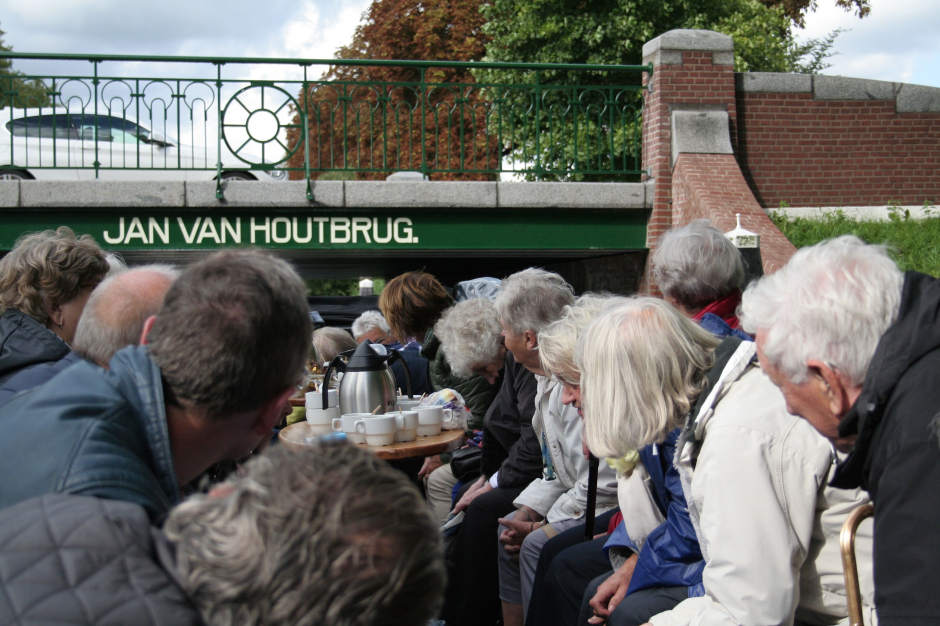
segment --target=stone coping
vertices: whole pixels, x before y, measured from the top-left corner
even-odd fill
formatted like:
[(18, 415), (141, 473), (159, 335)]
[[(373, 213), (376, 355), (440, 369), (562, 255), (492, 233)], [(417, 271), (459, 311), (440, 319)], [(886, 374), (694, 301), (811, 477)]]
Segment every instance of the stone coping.
[(897, 113), (940, 113), (940, 88), (911, 84), (836, 76), (754, 72), (754, 73), (735, 73), (736, 90), (746, 93), (805, 93), (812, 94), (814, 100), (821, 101), (833, 100), (850, 101), (895, 101)]
[(556, 208), (567, 209), (648, 209), (652, 204), (652, 187), (643, 183), (461, 182), (326, 181), (313, 183), (314, 203), (306, 200), (306, 184), (303, 180), (273, 183), (235, 180), (224, 182), (225, 201), (216, 200), (216, 182), (100, 181), (31, 181), (0, 181), (0, 208), (122, 208), (137, 207), (160, 208), (307, 208), (316, 207), (375, 208), (388, 207), (496, 209), (501, 208), (533, 209)]

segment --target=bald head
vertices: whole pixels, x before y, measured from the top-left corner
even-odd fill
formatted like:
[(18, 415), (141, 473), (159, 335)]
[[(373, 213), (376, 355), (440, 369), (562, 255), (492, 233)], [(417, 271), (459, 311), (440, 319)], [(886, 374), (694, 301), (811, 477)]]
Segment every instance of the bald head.
[(84, 358), (103, 366), (107, 366), (114, 354), (123, 347), (139, 343), (144, 323), (150, 316), (156, 315), (162, 305), (164, 297), (179, 273), (174, 267), (163, 265), (148, 265), (127, 270), (104, 280), (93, 292), (80, 319), (72, 348)]

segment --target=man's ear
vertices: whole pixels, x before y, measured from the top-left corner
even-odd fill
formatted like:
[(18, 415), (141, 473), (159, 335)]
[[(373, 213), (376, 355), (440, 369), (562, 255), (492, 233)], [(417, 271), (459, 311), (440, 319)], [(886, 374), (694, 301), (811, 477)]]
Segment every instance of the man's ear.
[(151, 316), (146, 319), (144, 323), (140, 340), (139, 345), (149, 345), (148, 336), (156, 320), (156, 316)]
[(264, 435), (270, 433), (271, 429), (274, 428), (284, 415), (284, 408), (288, 400), (295, 391), (295, 387), (291, 386), (286, 388), (280, 393), (274, 396), (259, 409), (258, 413), (253, 425), (253, 431), (259, 435)]
[(816, 359), (809, 359), (807, 365), (811, 374), (820, 386), (825, 386), (824, 392), (832, 414), (840, 419), (847, 413), (855, 401), (849, 397), (847, 380), (838, 371), (832, 368), (824, 362)]
[(525, 330), (523, 334), (525, 341), (526, 348), (529, 350), (534, 350), (538, 348), (538, 338), (537, 334), (533, 331), (529, 330)]

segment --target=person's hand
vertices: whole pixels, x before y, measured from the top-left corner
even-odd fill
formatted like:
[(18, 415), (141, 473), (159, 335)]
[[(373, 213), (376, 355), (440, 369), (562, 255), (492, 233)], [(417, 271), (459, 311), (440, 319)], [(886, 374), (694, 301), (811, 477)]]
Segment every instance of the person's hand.
[(491, 484), (482, 475), (461, 498), (456, 504), (453, 509), (453, 513), (456, 514), (468, 508), (471, 502), (478, 496), (493, 490)]
[(593, 617), (587, 622), (594, 625), (603, 624), (625, 596), (638, 558), (634, 553), (624, 564), (599, 586), (595, 595), (589, 603), (594, 613)]
[(512, 518), (501, 518), (497, 521), (506, 528), (500, 535), (499, 540), (506, 552), (510, 554), (517, 554), (521, 549), (522, 544), (525, 538), (532, 532), (538, 529), (541, 525), (542, 516), (527, 507), (522, 508), (527, 514), (530, 520), (537, 520), (535, 521), (524, 521), (518, 518), (523, 516), (517, 515)]
[(443, 463), (439, 455), (426, 457), (422, 466), (418, 473), (418, 478), (428, 478), (432, 472), (443, 465)]

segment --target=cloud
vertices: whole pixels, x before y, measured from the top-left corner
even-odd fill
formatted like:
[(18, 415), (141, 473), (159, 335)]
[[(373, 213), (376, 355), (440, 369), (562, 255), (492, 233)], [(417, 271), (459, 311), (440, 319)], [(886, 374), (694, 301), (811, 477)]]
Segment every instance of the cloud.
[(846, 30), (837, 38), (834, 49), (839, 54), (829, 59), (832, 65), (824, 74), (916, 83), (940, 86), (940, 72), (936, 69), (940, 63), (940, 40), (935, 33), (940, 32), (940, 12), (930, 10), (922, 0), (871, 0), (872, 10), (869, 17), (862, 19), (835, 6), (834, 0), (820, 0), (818, 10), (807, 17), (807, 28), (798, 35), (802, 38), (820, 38), (839, 27)]

